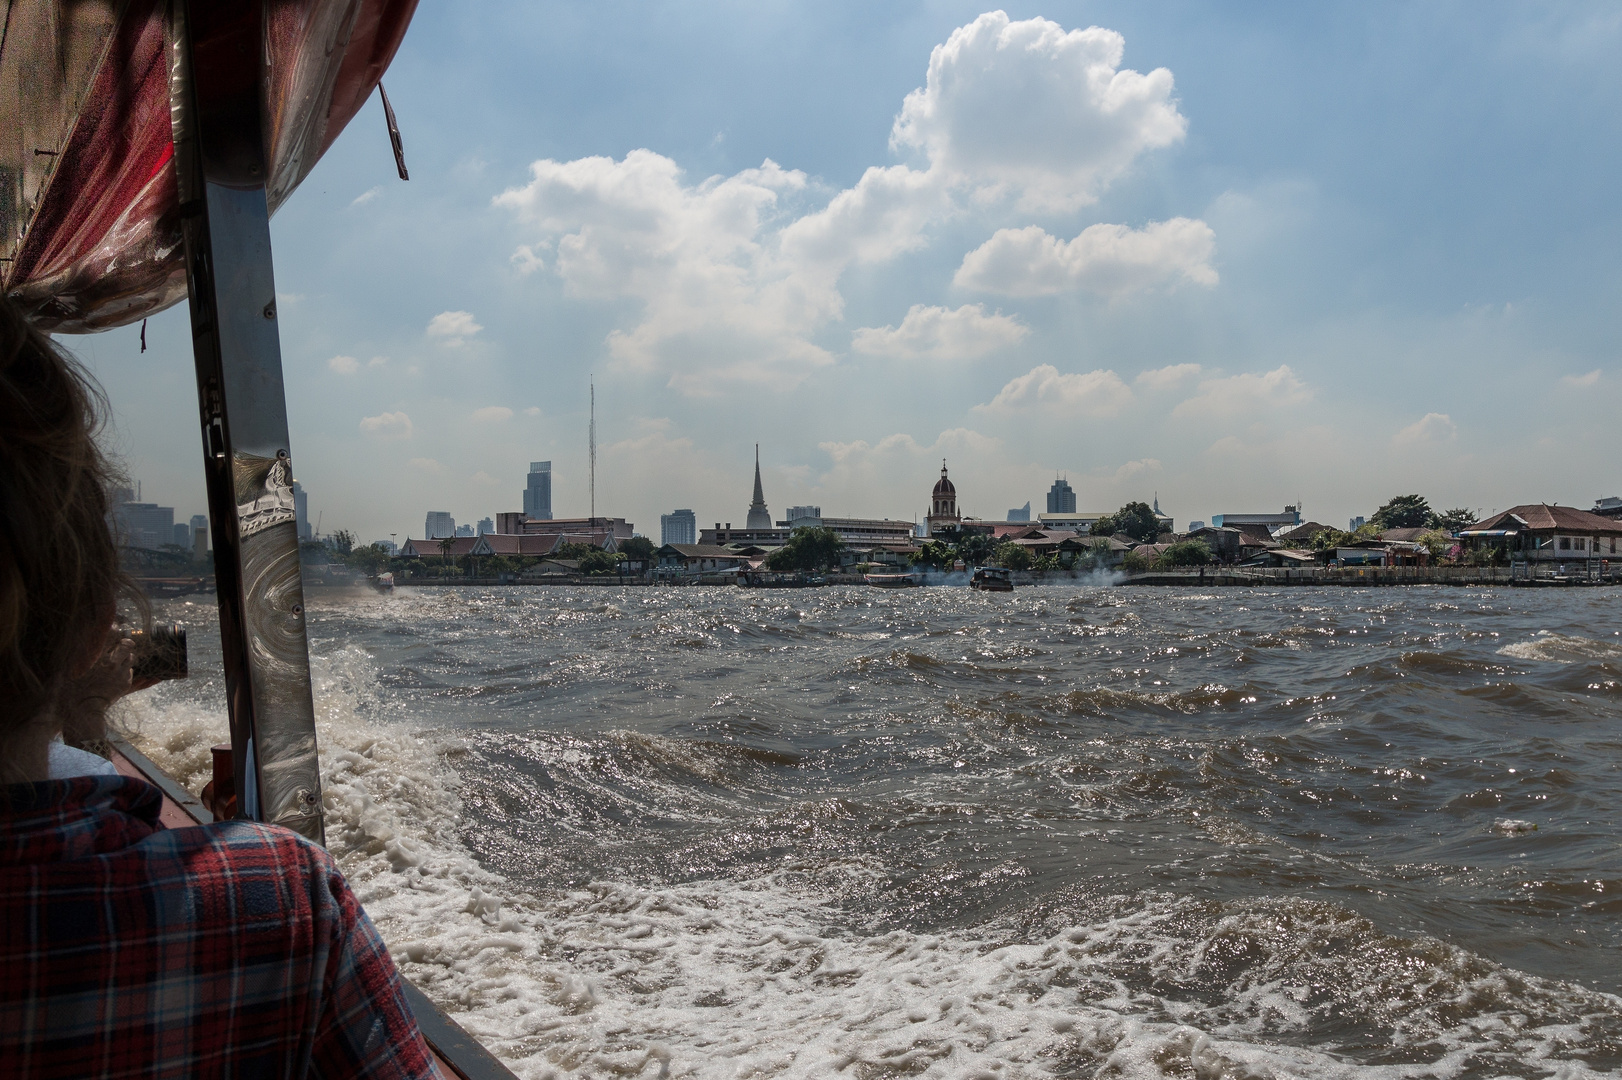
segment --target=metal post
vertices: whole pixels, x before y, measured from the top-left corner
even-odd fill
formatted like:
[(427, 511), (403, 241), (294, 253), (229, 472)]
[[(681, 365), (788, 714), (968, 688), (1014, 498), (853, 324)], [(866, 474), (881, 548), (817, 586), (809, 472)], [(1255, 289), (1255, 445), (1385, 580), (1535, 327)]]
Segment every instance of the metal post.
[(320, 843), (324, 838), (310, 677), (265, 187), (269, 170), (263, 128), (267, 56), (264, 39), (266, 14), (260, 0), (171, 0), (169, 33), (172, 119), (220, 615), (224, 672), (241, 816), (286, 826)]

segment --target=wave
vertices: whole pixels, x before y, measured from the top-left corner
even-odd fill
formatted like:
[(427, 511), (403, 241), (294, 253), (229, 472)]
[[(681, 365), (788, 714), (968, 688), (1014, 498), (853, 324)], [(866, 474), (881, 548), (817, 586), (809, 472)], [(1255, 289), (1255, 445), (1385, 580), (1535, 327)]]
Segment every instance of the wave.
[(1587, 661), (1609, 661), (1622, 660), (1622, 643), (1612, 640), (1597, 639), (1542, 630), (1529, 641), (1508, 644), (1496, 650), (1499, 654), (1519, 659), (1565, 664)]

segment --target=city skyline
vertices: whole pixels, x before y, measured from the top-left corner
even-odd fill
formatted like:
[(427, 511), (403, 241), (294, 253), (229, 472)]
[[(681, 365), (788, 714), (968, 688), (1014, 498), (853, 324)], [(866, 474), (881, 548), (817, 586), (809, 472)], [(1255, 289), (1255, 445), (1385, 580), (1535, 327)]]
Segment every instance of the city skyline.
[[(1055, 471), (1066, 473), (1083, 510), (1159, 497), (1181, 521), (1297, 503), (1318, 520), (1346, 521), (1403, 490), (1482, 510), (1537, 499), (1581, 506), (1616, 492), (1604, 434), (1622, 396), (1615, 290), (1622, 277), (1622, 218), (1604, 182), (1622, 155), (1622, 78), (1611, 69), (1622, 21), (1602, 5), (1347, 5), (1148, 9), (1121, 3), (902, 8), (692, 5), (651, 14), (569, 2), (547, 8), (423, 9), (388, 75), (413, 180), (397, 181), (379, 106), (370, 103), (272, 223), (294, 467), (325, 533), (410, 534), (428, 506), (466, 521), (517, 509), (528, 461), (551, 460), (553, 514), (588, 513), (588, 376), (597, 373), (597, 510), (648, 523), (677, 505), (736, 521), (746, 516), (754, 442), (770, 506), (819, 505), (853, 516), (923, 515), (930, 462), (949, 455), (967, 512), (991, 518), (1028, 499), (1038, 508)], [(161, 500), (184, 509), (204, 506), (188, 323), (183, 305), (151, 319), (143, 354), (137, 327), (66, 340), (106, 385), (116, 411), (111, 446)]]

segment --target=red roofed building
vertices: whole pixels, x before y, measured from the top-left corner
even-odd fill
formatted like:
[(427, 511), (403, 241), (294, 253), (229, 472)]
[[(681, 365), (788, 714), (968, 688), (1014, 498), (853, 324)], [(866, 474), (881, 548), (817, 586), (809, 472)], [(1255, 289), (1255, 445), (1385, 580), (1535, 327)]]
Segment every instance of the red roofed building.
[(1496, 514), (1461, 531), (1459, 537), (1474, 550), (1500, 549), (1512, 562), (1566, 564), (1614, 561), (1622, 551), (1622, 522), (1575, 508), (1546, 504), (1525, 504)]

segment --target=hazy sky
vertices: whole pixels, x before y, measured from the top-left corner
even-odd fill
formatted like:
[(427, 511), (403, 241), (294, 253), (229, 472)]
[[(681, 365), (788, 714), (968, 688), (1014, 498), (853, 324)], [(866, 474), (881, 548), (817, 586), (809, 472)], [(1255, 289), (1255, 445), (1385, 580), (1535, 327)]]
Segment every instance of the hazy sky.
[[(1400, 492), (1487, 510), (1543, 499), (1581, 506), (1618, 493), (1622, 269), (1622, 10), (1611, 4), (1051, 4), (987, 11), (975, 5), (838, 3), (424, 3), (385, 81), (400, 118), (412, 180), (398, 181), (375, 98), (273, 222), (295, 469), (326, 529), (419, 537), (426, 509), (448, 509), (460, 522), (519, 508), (528, 461), (551, 458), (557, 516), (586, 513), (587, 382), (596, 373), (599, 507), (657, 538), (659, 513), (690, 506), (702, 523), (744, 520), (757, 441), (771, 511), (813, 502), (830, 515), (919, 516), (945, 456), (966, 514), (999, 518), (1067, 474), (1085, 511), (1153, 497), (1178, 521), (1304, 503), (1307, 516), (1336, 525)], [(148, 498), (198, 513), (205, 503), (187, 320), (182, 306), (152, 320), (143, 357), (133, 328), (66, 341), (103, 377), (120, 415), (115, 439)]]

